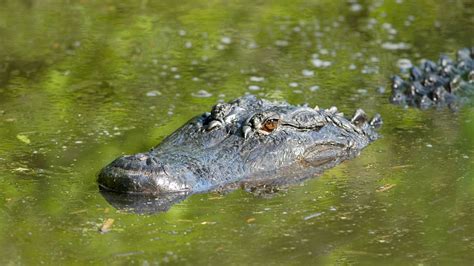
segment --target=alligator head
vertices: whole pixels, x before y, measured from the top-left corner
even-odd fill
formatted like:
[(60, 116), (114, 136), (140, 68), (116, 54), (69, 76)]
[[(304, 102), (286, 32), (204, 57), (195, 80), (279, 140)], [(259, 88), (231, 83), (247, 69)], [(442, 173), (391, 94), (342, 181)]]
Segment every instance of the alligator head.
[(274, 103), (249, 95), (237, 99), (229, 103), (223, 103), (215, 105), (211, 112), (195, 117), (148, 152), (119, 157), (100, 172), (98, 182), (101, 188), (116, 192), (164, 195), (172, 192), (187, 193), (195, 193), (232, 187), (286, 184), (314, 176), (322, 171), (358, 154), (361, 149), (377, 138), (377, 134), (374, 129), (382, 123), (379, 114), (370, 120), (362, 110), (357, 110), (351, 119), (347, 119), (334, 107), (327, 109), (312, 108), (304, 106), (295, 106), (285, 103)]

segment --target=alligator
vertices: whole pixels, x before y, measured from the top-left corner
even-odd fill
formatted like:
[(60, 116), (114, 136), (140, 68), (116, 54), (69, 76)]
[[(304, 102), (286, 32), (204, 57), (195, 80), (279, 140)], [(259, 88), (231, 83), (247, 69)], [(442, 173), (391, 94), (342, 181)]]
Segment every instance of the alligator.
[[(137, 194), (152, 196), (160, 202), (158, 209), (165, 210), (172, 204), (192, 194), (210, 191), (227, 191), (239, 188), (250, 190), (264, 190), (301, 181), (320, 174), (325, 170), (359, 154), (362, 149), (378, 138), (377, 128), (383, 123), (378, 113), (371, 120), (362, 109), (357, 109), (351, 118), (347, 118), (334, 107), (326, 109), (292, 105), (285, 102), (272, 102), (258, 98), (252, 95), (247, 95), (230, 102), (216, 104), (211, 111), (195, 117), (162, 141), (159, 145), (147, 152), (119, 157), (100, 171), (97, 182), (107, 199), (117, 198), (117, 193), (128, 194), (125, 205), (137, 202)], [(110, 200), (120, 205), (119, 200)]]
[(462, 104), (469, 102), (469, 98), (474, 94), (474, 47), (472, 48), (465, 48), (458, 51), (456, 60), (452, 60), (448, 56), (443, 55), (439, 58), (438, 63), (428, 60), (422, 60), (419, 66), (408, 67), (401, 76), (397, 75), (392, 77), (392, 94), (390, 98), (390, 102), (406, 106), (414, 106), (423, 109), (434, 107), (440, 108), (447, 106), (453, 110), (457, 110)]

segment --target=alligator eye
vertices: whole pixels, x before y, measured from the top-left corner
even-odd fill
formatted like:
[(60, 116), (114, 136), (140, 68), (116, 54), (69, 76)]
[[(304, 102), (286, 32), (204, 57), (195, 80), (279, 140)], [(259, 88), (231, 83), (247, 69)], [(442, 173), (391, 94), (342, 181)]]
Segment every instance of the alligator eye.
[(266, 120), (263, 124), (261, 128), (261, 130), (262, 130), (269, 133), (274, 131), (278, 126), (279, 120), (277, 119), (269, 119), (271, 120)]

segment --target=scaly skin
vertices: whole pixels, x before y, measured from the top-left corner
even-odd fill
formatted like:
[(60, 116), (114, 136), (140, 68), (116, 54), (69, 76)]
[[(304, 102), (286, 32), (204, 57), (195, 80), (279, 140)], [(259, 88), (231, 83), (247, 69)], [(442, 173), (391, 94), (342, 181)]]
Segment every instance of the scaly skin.
[(466, 101), (474, 92), (474, 47), (470, 49), (466, 48), (462, 49), (457, 52), (457, 61), (452, 61), (448, 56), (440, 56), (438, 63), (428, 60), (423, 60), (419, 67), (412, 67), (409, 71), (409, 77), (404, 79), (399, 76), (392, 77), (392, 95), (390, 99), (392, 103), (408, 106), (413, 106), (425, 109), (431, 107), (441, 107), (448, 106), (452, 109), (456, 109)]
[(260, 100), (253, 96), (244, 96), (231, 102), (214, 106), (211, 112), (195, 117), (164, 140), (151, 151), (118, 158), (100, 171), (98, 182), (101, 188), (110, 191), (132, 194), (148, 194), (168, 199), (170, 193), (192, 194), (213, 190), (228, 190), (243, 186), (249, 188), (268, 186), (276, 186), (293, 183), (319, 174), (324, 170), (355, 156), (378, 136), (374, 129), (382, 123), (379, 114), (370, 120), (360, 108), (349, 121), (334, 107), (326, 110)]

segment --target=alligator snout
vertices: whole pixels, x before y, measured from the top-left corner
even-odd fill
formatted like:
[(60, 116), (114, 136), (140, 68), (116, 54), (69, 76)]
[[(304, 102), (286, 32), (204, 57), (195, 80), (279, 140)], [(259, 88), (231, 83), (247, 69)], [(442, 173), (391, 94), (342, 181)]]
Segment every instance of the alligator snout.
[(165, 168), (156, 157), (146, 153), (140, 153), (138, 154), (121, 156), (100, 171), (99, 175), (98, 182), (103, 189), (119, 192), (136, 193), (149, 193), (153, 194), (160, 193), (173, 192), (178, 190), (182, 190), (183, 186), (176, 179), (171, 176), (164, 170)]

